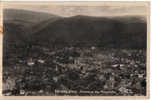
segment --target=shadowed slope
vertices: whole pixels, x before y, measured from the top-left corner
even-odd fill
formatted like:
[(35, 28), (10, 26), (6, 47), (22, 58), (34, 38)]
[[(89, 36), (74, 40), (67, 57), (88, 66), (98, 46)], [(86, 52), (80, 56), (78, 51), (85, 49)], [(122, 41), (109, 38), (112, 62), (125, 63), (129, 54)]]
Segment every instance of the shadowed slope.
[[(43, 29), (36, 33), (32, 36), (34, 39), (33, 43), (35, 43), (45, 45), (43, 44), (54, 45), (61, 44), (61, 45), (65, 44), (68, 45), (76, 45), (80, 46), (81, 45), (83, 46), (94, 45), (106, 47), (135, 48), (145, 48), (146, 46), (146, 35), (147, 29), (146, 22), (142, 20), (141, 21), (139, 17), (132, 17), (128, 18), (122, 17), (118, 19), (114, 18), (94, 17), (82, 16), (78, 15), (80, 16), (76, 16), (68, 18), (64, 18), (56, 21), (50, 24)], [(135, 19), (134, 20), (134, 21), (131, 20)]]

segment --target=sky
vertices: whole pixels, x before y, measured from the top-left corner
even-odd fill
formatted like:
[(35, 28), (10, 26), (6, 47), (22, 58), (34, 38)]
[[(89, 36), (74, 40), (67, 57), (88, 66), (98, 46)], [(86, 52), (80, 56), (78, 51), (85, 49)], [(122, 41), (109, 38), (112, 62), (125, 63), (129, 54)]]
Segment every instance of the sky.
[(140, 4), (140, 5), (131, 4), (127, 5), (122, 5), (114, 4), (116, 5), (107, 4), (107, 5), (105, 4), (88, 6), (87, 4), (80, 5), (64, 4), (64, 5), (60, 3), (61, 4), (54, 5), (47, 3), (31, 3), (27, 2), (25, 3), (5, 3), (3, 4), (3, 8), (15, 9), (19, 9), (30, 10), (38, 12), (44, 12), (66, 17), (78, 15), (96, 16), (122, 16), (129, 15), (127, 16), (133, 15), (137, 15), (146, 16), (147, 14), (147, 6), (143, 5)]

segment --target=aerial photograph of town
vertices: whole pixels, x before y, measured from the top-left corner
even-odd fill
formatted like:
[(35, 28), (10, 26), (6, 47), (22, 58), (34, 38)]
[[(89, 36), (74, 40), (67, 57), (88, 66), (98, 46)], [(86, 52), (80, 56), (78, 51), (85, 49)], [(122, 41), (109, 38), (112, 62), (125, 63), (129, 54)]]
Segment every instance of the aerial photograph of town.
[(25, 4), (14, 3), (10, 4), (4, 5), (3, 12), (3, 24), (4, 28), (3, 32), (3, 95), (6, 96), (147, 96), (147, 65), (147, 57), (147, 19), (146, 6), (85, 6), (63, 5), (42, 5), (25, 3)]

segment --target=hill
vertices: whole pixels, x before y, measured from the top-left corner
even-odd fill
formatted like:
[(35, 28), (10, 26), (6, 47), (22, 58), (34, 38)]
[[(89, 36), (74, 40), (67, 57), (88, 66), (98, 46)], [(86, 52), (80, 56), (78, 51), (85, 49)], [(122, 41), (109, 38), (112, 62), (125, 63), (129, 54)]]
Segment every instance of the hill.
[(57, 45), (61, 45), (66, 44), (64, 45), (82, 46), (86, 46), (93, 45), (107, 47), (129, 48), (145, 48), (146, 46), (146, 37), (147, 29), (146, 22), (139, 17), (123, 17), (119, 18), (113, 17), (115, 18), (101, 17), (95, 17), (83, 16), (77, 15), (79, 16), (75, 16), (67, 18), (63, 18), (56, 21), (50, 24), (49, 24), (44, 28), (38, 32), (34, 33), (32, 36), (33, 40), (32, 43), (36, 43), (39, 45), (48, 45), (52, 44)]
[(35, 24), (37, 24), (42, 21), (52, 18), (57, 17), (56, 15), (46, 13), (42, 12), (37, 12), (25, 10), (15, 9), (4, 9), (4, 21), (14, 22), (20, 24), (25, 24), (29, 23), (28, 25), (24, 25), (28, 27), (29, 24), (29, 27)]
[(3, 40), (4, 46), (11, 44), (17, 44), (15, 43), (21, 44), (25, 44), (32, 38), (30, 38), (32, 33), (34, 33), (45, 26), (46, 24), (47, 26), (47, 22), (44, 21), (51, 20), (53, 21), (56, 20), (61, 17), (55, 15), (41, 12), (37, 12), (25, 10), (11, 9), (4, 9), (4, 42)]
[(4, 45), (9, 44), (15, 44), (38, 45), (50, 47), (61, 46), (77, 46), (81, 47), (86, 46), (91, 46), (119, 48), (146, 48), (147, 26), (146, 20), (144, 17), (138, 16), (129, 16), (107, 17), (100, 17), (84, 16), (80, 15), (69, 17), (62, 17), (51, 14), (23, 10), (11, 9), (5, 9), (4, 12)]

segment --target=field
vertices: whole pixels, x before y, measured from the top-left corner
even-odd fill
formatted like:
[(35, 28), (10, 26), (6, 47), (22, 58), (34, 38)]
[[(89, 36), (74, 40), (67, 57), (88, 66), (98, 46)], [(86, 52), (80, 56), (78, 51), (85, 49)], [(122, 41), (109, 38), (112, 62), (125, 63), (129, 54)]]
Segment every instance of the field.
[(61, 48), (51, 49), (44, 47), (34, 46), (29, 49), (24, 47), (18, 47), (18, 50), (12, 48), (11, 52), (7, 53), (3, 62), (3, 95), (36, 95), (50, 96), (57, 95), (72, 95), (76, 96), (79, 95), (83, 96), (87, 95), (98, 96), (124, 96), (122, 95), (131, 96), (142, 96), (146, 95), (146, 51), (141, 49), (142, 50), (132, 49), (120, 49), (96, 47), (92, 46), (93, 47), (67, 47)]

